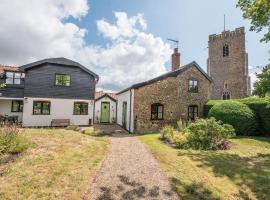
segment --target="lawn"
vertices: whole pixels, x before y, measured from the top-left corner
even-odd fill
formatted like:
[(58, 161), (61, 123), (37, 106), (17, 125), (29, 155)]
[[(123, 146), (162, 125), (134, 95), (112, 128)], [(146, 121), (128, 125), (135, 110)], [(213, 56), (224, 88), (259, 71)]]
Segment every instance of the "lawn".
[[(16, 200), (25, 199), (51, 199), (80, 199), (85, 190), (90, 182), (92, 177), (103, 159), (107, 149), (108, 141), (106, 138), (94, 138), (71, 130), (57, 129), (23, 129), (23, 135), (31, 142), (31, 146), (27, 150), (12, 163), (10, 163), (4, 173), (0, 177), (0, 199), (18, 199)], [(0, 162), (0, 166), (4, 164)]]
[(245, 137), (232, 139), (232, 146), (231, 150), (223, 151), (207, 151), (181, 150), (175, 149), (165, 144), (158, 139), (159, 135), (157, 134), (151, 134), (147, 135), (139, 136), (139, 139), (148, 146), (161, 165), (162, 169), (167, 173), (180, 196), (184, 199), (208, 199), (251, 199), (266, 200), (270, 199), (270, 138), (249, 138)]

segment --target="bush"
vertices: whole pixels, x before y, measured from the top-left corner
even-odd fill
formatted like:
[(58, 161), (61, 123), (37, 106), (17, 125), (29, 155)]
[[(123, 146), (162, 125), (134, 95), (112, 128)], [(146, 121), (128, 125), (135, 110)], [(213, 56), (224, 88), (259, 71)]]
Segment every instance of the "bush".
[[(270, 122), (269, 124), (270, 118), (270, 99), (269, 97), (261, 98), (249, 97), (251, 98), (246, 98), (237, 100), (235, 100), (245, 104), (246, 105), (253, 111), (256, 116), (257, 124), (258, 124), (257, 128), (256, 133), (255, 135), (268, 136), (270, 136)], [(209, 110), (215, 105), (219, 103), (224, 102), (223, 100), (211, 100), (207, 102), (207, 103), (204, 107), (204, 115), (205, 117), (208, 116)]]
[(178, 131), (183, 132), (185, 129), (187, 125), (188, 124), (180, 119), (181, 120), (177, 121), (177, 125)]
[(178, 134), (173, 134), (173, 141), (176, 147), (178, 148), (185, 149), (189, 147), (188, 141), (186, 135), (181, 133), (176, 133)]
[(173, 141), (173, 132), (175, 131), (173, 127), (169, 125), (166, 125), (161, 131), (161, 137), (159, 137), (163, 140), (165, 140), (171, 142)]
[(0, 129), (0, 154), (4, 154), (9, 153), (13, 154), (20, 153), (26, 150), (29, 146), (29, 142), (20, 134), (19, 129), (15, 126), (5, 126), (1, 128)]
[(246, 105), (236, 101), (229, 100), (225, 101), (222, 101), (222, 102), (215, 105), (210, 109), (208, 116), (216, 118), (217, 120), (221, 120), (224, 124), (225, 123), (229, 124), (233, 126), (235, 130), (237, 135), (251, 135), (256, 133), (257, 124), (255, 115), (250, 108)]
[(80, 127), (76, 125), (70, 125), (66, 127), (66, 131), (67, 130), (80, 131)]
[(98, 129), (95, 129), (92, 127), (88, 128), (87, 128), (82, 131), (83, 134), (91, 136), (100, 136), (111, 135), (111, 133), (109, 132), (102, 131)]
[(195, 149), (212, 150), (223, 149), (227, 149), (231, 146), (229, 146), (229, 142), (227, 139), (235, 135), (234, 130), (234, 128), (230, 125), (226, 124), (222, 124), (222, 122), (218, 120), (217, 122), (215, 118), (211, 118), (207, 119), (199, 119), (194, 122), (190, 123), (186, 129), (185, 134), (187, 141), (189, 147)]

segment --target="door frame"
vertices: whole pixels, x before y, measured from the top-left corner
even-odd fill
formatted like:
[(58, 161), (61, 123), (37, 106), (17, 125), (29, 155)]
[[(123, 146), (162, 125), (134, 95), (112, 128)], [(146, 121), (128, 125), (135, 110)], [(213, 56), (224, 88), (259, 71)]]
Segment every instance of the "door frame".
[[(100, 123), (110, 123), (110, 102), (108, 101), (101, 101), (101, 105), (100, 114)], [(102, 119), (102, 105), (103, 103), (108, 104), (109, 109), (108, 113), (109, 111), (108, 115), (109, 117), (109, 121), (107, 122), (103, 122)]]
[[(122, 104), (122, 125), (126, 130), (127, 128), (127, 103), (125, 100)], [(125, 114), (124, 111), (124, 104), (125, 106)]]

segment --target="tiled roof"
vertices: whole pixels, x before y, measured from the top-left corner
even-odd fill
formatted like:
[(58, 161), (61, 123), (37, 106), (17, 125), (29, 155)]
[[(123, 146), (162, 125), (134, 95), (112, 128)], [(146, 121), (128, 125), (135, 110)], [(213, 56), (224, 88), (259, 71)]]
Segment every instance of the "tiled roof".
[(95, 99), (98, 99), (105, 95), (107, 95), (116, 100), (117, 100), (117, 96), (116, 93), (111, 93), (100, 91), (99, 91), (95, 93)]
[(19, 68), (15, 66), (4, 65), (0, 64), (0, 74), (2, 74), (6, 71), (19, 71)]
[(190, 63), (179, 68), (178, 70), (172, 71), (169, 72), (159, 76), (150, 80), (135, 84), (117, 93), (118, 94), (120, 94), (127, 91), (131, 89), (136, 89), (146, 85), (151, 84), (164, 79), (168, 77), (174, 77), (180, 74), (186, 70), (193, 66), (197, 68), (205, 77), (205, 78), (211, 82), (212, 80), (207, 73), (205, 73), (203, 69), (194, 61)]

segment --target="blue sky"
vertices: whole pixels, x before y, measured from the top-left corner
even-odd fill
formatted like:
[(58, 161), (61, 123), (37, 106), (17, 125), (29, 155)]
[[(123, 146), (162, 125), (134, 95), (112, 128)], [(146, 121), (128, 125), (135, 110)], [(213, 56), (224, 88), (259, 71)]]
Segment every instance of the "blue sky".
[[(236, 7), (236, 0), (206, 0), (202, 1), (194, 0), (185, 1), (181, 0), (73, 0), (44, 0), (40, 1), (32, 0), (1, 0), (0, 7), (0, 60), (1, 64), (22, 65), (34, 61), (50, 57), (65, 57), (77, 61), (100, 75), (98, 89), (118, 91), (133, 84), (155, 77), (170, 70), (170, 57), (173, 46), (166, 39), (171, 38), (179, 40), (182, 65), (195, 61), (200, 64), (202, 68), (206, 70), (206, 62), (208, 55), (208, 35), (223, 32), (223, 15), (226, 14), (226, 30), (233, 30), (238, 27), (245, 26), (246, 30), (246, 44), (249, 57), (249, 63), (251, 67), (264, 65), (268, 63), (270, 44), (259, 43), (262, 33), (249, 32), (249, 21), (243, 20), (241, 11)], [(254, 78), (254, 70), (250, 75)]]
[(200, 64), (206, 70), (206, 60), (208, 56), (208, 35), (216, 33), (221, 33), (223, 30), (223, 16), (226, 15), (226, 29), (232, 30), (240, 26), (245, 26), (246, 30), (246, 47), (249, 54), (249, 66), (256, 66), (264, 65), (268, 62), (270, 45), (259, 41), (262, 36), (262, 34), (249, 31), (250, 23), (242, 18), (242, 13), (240, 9), (236, 7), (236, 0), (225, 0), (221, 1), (213, 0), (206, 0), (202, 1), (194, 0), (185, 1), (181, 0), (169, 0), (165, 1), (161, 0), (138, 0), (134, 1), (128, 0), (94, 0), (90, 2), (90, 10), (88, 15), (80, 21), (78, 21), (78, 26), (86, 27), (89, 31), (86, 37), (87, 42), (102, 45), (106, 45), (109, 41), (103, 38), (98, 32), (96, 26), (96, 20), (103, 18), (111, 22), (114, 21), (113, 11), (125, 11), (130, 17), (139, 13), (143, 13), (148, 26), (146, 32), (152, 33), (153, 35), (161, 37), (164, 41), (168, 38), (177, 38), (180, 44), (179, 49), (181, 52), (181, 63), (184, 64), (194, 60)]

